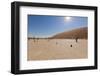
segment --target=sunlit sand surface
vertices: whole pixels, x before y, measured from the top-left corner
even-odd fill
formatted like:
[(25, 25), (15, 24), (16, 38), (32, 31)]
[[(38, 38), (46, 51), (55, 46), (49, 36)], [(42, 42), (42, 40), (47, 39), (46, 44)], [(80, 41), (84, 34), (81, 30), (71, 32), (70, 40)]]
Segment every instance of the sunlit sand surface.
[(34, 39), (36, 40), (32, 39), (28, 39), (28, 49), (27, 53), (28, 51), (27, 56), (28, 56), (27, 59), (32, 61), (33, 60), (49, 60), (64, 59), (81, 59), (88, 58), (88, 47), (87, 43), (88, 45), (87, 41), (88, 43), (87, 39), (78, 39), (78, 42), (75, 41), (75, 39), (38, 39), (40, 40)]

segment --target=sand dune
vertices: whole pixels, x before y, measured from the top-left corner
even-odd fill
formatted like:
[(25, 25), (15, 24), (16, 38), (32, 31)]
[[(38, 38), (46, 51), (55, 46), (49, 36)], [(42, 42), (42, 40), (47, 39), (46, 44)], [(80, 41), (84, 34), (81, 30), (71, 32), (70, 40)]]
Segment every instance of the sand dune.
[(89, 29), (86, 27), (82, 27), (84, 28), (79, 28), (68, 31), (61, 33), (58, 34), (53, 36), (53, 37), (50, 38), (55, 39), (73, 39), (77, 38), (82, 39), (87, 39), (88, 34), (87, 36), (88, 32), (87, 30)]

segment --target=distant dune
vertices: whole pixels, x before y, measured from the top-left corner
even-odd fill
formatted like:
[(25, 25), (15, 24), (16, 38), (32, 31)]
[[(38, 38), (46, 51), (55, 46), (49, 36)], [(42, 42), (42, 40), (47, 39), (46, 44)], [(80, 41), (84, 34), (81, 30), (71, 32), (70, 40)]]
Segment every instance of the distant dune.
[(86, 27), (81, 27), (83, 28), (79, 28), (68, 31), (57, 34), (52, 37), (52, 39), (76, 39), (74, 38), (83, 39), (87, 39), (88, 35), (88, 28)]

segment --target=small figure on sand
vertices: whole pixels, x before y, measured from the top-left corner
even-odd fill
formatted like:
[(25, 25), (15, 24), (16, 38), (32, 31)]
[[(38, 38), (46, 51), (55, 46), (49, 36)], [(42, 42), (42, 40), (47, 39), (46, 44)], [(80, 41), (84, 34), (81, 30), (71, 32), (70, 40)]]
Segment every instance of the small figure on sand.
[(39, 39), (39, 38), (36, 38), (38, 43)]
[(78, 37), (76, 37), (75, 41), (76, 39), (76, 44), (78, 41)]
[(59, 42), (56, 42), (56, 46), (58, 43)]
[(46, 40), (49, 41), (49, 39)]
[(34, 41), (35, 43), (35, 39), (33, 39)]
[(72, 47), (72, 45), (69, 46)]

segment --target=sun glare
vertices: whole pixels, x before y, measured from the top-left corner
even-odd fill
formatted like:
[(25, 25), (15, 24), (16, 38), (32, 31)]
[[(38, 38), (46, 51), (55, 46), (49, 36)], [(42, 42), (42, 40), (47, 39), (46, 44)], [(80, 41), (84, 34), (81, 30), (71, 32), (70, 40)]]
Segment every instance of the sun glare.
[(66, 17), (65, 18), (66, 21), (70, 21), (71, 19), (72, 18), (68, 16)]

